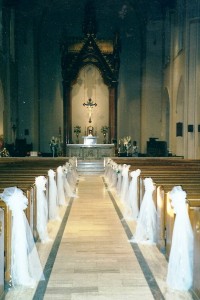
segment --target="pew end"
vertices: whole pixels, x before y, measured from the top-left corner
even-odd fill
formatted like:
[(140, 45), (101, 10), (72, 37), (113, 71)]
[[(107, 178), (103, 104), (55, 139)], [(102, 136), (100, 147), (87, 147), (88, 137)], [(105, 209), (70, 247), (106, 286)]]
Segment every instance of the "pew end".
[(169, 192), (165, 193), (165, 234), (166, 242), (165, 240), (166, 248), (166, 258), (169, 259), (170, 252), (172, 243), (173, 227), (174, 227), (175, 217), (174, 211), (171, 205), (171, 200), (169, 196)]
[(159, 250), (163, 253), (165, 253), (166, 244), (165, 239), (165, 202), (164, 191), (164, 187), (162, 186), (157, 186), (156, 188), (155, 197), (157, 212), (157, 246)]
[(12, 216), (11, 211), (4, 201), (0, 200), (0, 208), (4, 210), (4, 268), (5, 270), (4, 275), (5, 285), (10, 286), (12, 285), (11, 274), (11, 236), (12, 220)]

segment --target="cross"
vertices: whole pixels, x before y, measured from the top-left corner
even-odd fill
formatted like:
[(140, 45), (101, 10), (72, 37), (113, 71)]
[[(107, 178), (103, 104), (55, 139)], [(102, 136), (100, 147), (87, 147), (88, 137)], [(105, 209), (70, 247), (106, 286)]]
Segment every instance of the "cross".
[(90, 97), (87, 102), (88, 103), (83, 103), (83, 106), (86, 106), (89, 110), (89, 123), (91, 123), (92, 122), (91, 117), (92, 112), (92, 108), (97, 106), (97, 104), (93, 102), (93, 101)]

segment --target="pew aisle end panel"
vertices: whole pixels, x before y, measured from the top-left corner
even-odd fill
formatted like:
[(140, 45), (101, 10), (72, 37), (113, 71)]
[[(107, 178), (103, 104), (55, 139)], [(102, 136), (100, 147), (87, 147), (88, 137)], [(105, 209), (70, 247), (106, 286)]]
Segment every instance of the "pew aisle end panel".
[(15, 186), (23, 191), (23, 194), (27, 197), (28, 201), (28, 205), (26, 209), (24, 211), (25, 214), (32, 232), (35, 242), (38, 238), (37, 225), (37, 207), (36, 192), (36, 188), (34, 183), (30, 180), (29, 179), (27, 180), (24, 179), (24, 181), (21, 180), (16, 182), (14, 181), (10, 181), (3, 183), (1, 181), (0, 186), (0, 192), (3, 192), (4, 188)]
[(1, 207), (0, 210), (0, 300), (4, 295), (4, 211)]
[(169, 192), (165, 193), (165, 234), (166, 242), (165, 240), (166, 248), (166, 258), (169, 259), (170, 250), (171, 250), (172, 241), (173, 229), (175, 220), (175, 216), (174, 211), (171, 205), (171, 200), (169, 196)]
[(165, 243), (165, 203), (164, 190), (163, 186), (159, 186), (156, 186), (155, 200), (154, 201), (156, 202), (157, 216), (157, 246), (159, 250), (163, 253), (165, 253), (166, 244)]
[(31, 187), (26, 190), (26, 196), (28, 199), (28, 206), (26, 210), (25, 211), (26, 216), (35, 242), (38, 240), (39, 236), (37, 229), (37, 202), (36, 191), (36, 187), (34, 183)]
[(4, 210), (4, 258), (5, 276), (5, 284), (9, 286), (13, 285), (12, 284), (11, 279), (11, 237), (12, 215), (11, 211), (4, 201), (0, 200), (0, 208)]

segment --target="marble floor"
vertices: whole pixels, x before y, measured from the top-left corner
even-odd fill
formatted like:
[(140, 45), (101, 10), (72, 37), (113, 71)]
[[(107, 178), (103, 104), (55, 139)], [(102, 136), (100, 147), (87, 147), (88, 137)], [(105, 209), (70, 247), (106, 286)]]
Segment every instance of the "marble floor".
[(166, 285), (167, 262), (163, 254), (154, 246), (132, 244), (129, 241), (134, 231), (135, 225), (133, 221), (126, 221), (123, 216), (123, 206), (113, 191), (109, 190), (102, 175), (80, 175), (77, 187), (78, 198), (71, 199), (67, 208), (60, 208), (60, 213), (61, 221), (56, 221), (52, 222), (48, 225), (48, 229), (52, 242), (45, 244), (38, 243), (37, 246), (39, 255), (44, 269), (45, 281), (41, 281), (35, 289), (13, 288), (8, 291), (5, 297), (6, 300), (52, 299), (81, 300), (106, 300), (115, 299), (115, 300), (160, 299), (195, 299), (190, 293), (176, 292), (168, 289)]

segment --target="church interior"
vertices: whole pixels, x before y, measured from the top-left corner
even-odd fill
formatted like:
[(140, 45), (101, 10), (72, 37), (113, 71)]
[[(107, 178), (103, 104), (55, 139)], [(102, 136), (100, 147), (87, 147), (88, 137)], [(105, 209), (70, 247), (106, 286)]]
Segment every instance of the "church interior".
[[(44, 1), (28, 1), (2, 0), (0, 6), (1, 15), (0, 50), (0, 133), (13, 156), (25, 156), (27, 152), (34, 151), (47, 155), (51, 153), (49, 145), (52, 137), (58, 137), (66, 155), (66, 143), (76, 143), (75, 126), (80, 126), (79, 144), (91, 124), (98, 138), (98, 143), (103, 143), (102, 126), (108, 126), (107, 143), (117, 142), (124, 137), (129, 136), (136, 141), (141, 155), (154, 156), (182, 156), (186, 158), (200, 158), (200, 111), (198, 78), (199, 52), (198, 26), (199, 14), (199, 1), (152, 0), (134, 1), (90, 1)], [(161, 142), (161, 153), (148, 148), (148, 141)], [(83, 106), (90, 98), (95, 106), (90, 107), (92, 124), (89, 121), (89, 106)], [(89, 50), (89, 42), (93, 43)]]
[(200, 54), (200, 1), (196, 0), (44, 0), (0, 0), (0, 299), (10, 300), (14, 299), (121, 300), (154, 299), (179, 300), (200, 299), (200, 93)]

